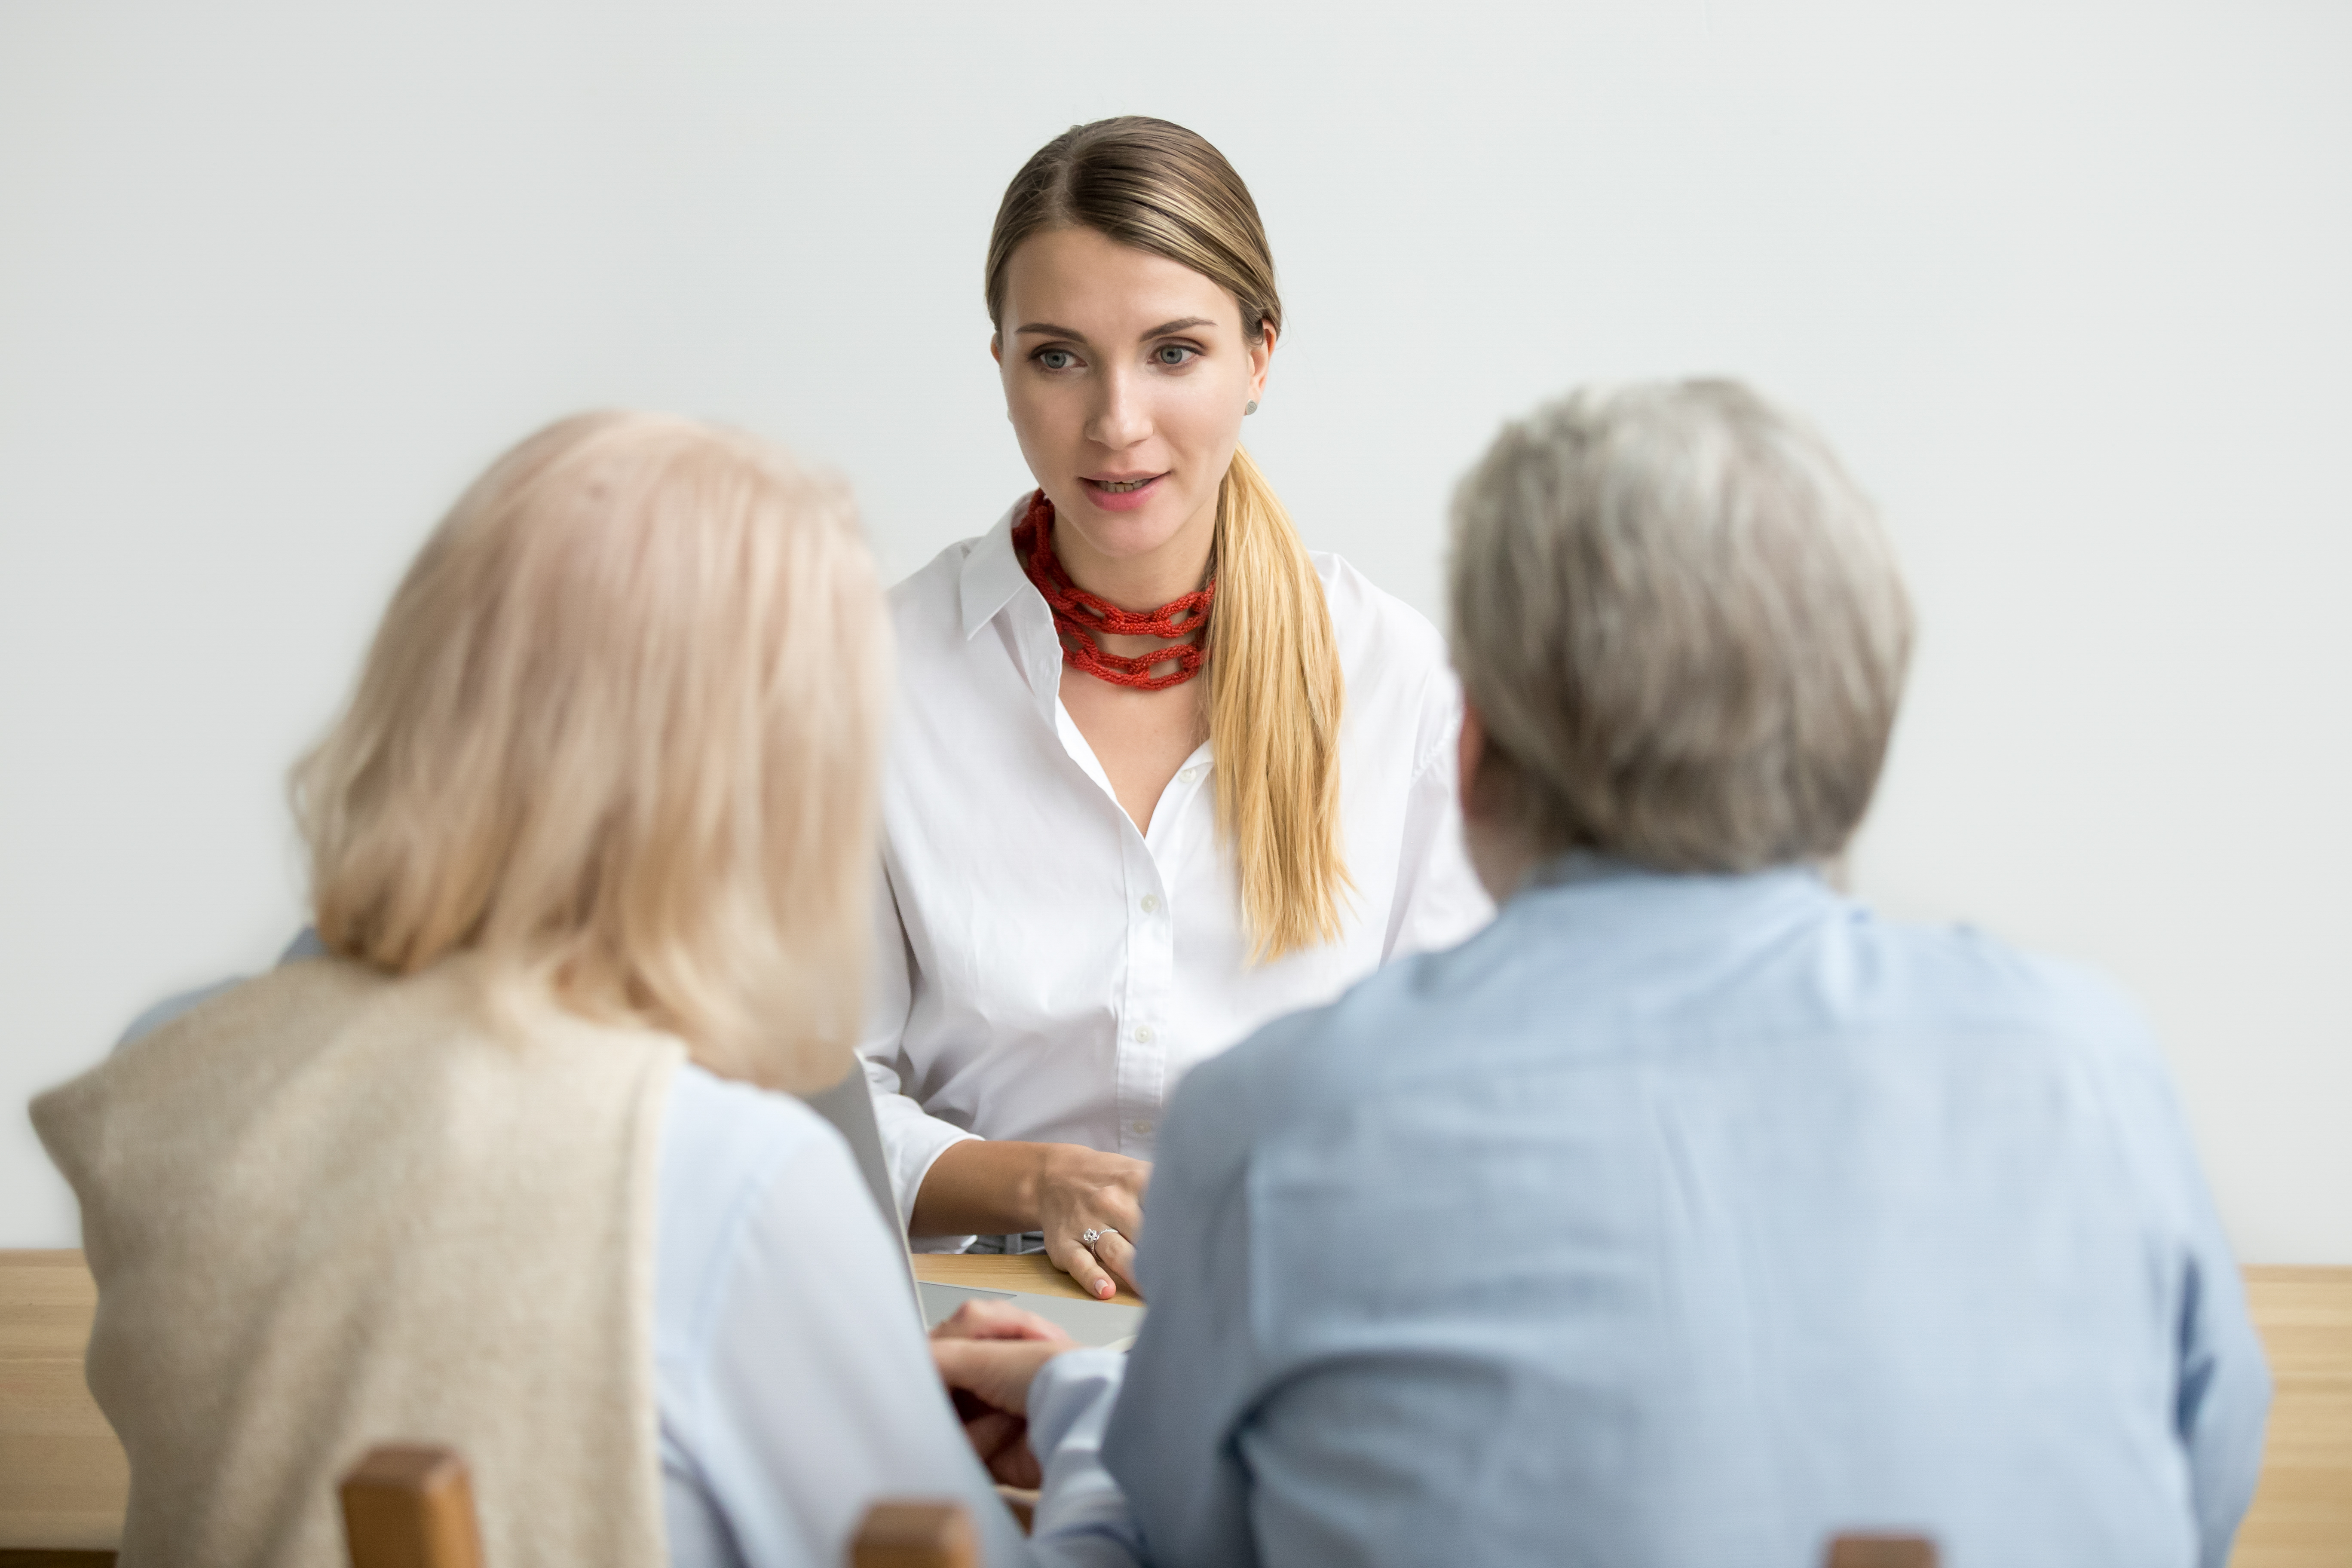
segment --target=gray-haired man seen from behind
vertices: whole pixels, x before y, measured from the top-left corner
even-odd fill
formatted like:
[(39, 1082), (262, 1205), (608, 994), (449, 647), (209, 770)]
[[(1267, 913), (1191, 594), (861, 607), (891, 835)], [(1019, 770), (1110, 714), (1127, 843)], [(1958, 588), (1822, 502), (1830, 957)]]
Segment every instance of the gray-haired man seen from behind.
[(1896, 710), (1910, 636), (1905, 592), (1873, 512), (1819, 438), (1738, 385), (1696, 382), (1574, 395), (1506, 430), (1458, 493), (1452, 562), (1453, 639), (1471, 709), (1461, 750), (1469, 836), (1502, 914), (1463, 947), (1390, 967), (1328, 1007), (1283, 1020), (1191, 1075), (1166, 1118), (1139, 1263), (1151, 1306), (1105, 1446), (1156, 1564), (1524, 1563), (1812, 1568), (1832, 1533), (1876, 1529), (1935, 1536), (1948, 1568), (2221, 1566), (2258, 1469), (2269, 1383), (2232, 1264), (2158, 1052), (2128, 1004), (2097, 980), (1963, 930), (1895, 926), (1830, 889), (1814, 868), (1841, 850), (1868, 805)]

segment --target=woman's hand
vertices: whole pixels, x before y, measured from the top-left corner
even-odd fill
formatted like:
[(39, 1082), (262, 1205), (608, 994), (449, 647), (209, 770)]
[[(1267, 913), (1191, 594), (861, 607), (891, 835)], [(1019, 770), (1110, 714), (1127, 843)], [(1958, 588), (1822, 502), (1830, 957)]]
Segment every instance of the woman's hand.
[[(1120, 1283), (1134, 1289), (1133, 1263), (1150, 1169), (1149, 1163), (1070, 1144), (974, 1140), (955, 1143), (935, 1159), (918, 1193), (909, 1230), (914, 1237), (1041, 1230), (1048, 1258), (1097, 1300), (1109, 1298)], [(1103, 1233), (1091, 1251), (1079, 1238), (1090, 1228)]]
[[(1048, 1152), (1040, 1185), (1039, 1215), (1048, 1258), (1093, 1297), (1108, 1300), (1121, 1283), (1133, 1290), (1136, 1242), (1140, 1237), (1142, 1203), (1152, 1169), (1148, 1163), (1077, 1145), (1044, 1145)], [(1080, 1238), (1091, 1229), (1102, 1233), (1090, 1249)]]
[(1025, 1399), (1029, 1384), (1045, 1363), (1076, 1346), (1065, 1332), (1044, 1318), (1001, 1302), (971, 1300), (931, 1331), (934, 1363), (952, 1397), (969, 1441), (993, 1479), (1003, 1485), (1033, 1489), (1042, 1484), (1042, 1469), (1026, 1441)]

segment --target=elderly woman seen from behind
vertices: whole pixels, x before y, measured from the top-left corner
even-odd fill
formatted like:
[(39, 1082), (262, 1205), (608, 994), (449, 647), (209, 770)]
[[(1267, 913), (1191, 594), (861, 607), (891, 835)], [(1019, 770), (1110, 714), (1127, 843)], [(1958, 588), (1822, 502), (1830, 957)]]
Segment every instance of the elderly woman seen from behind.
[[(1151, 1302), (1103, 1449), (1158, 1563), (1323, 1563), (1811, 1568), (1833, 1533), (1875, 1530), (1933, 1535), (1949, 1564), (2221, 1568), (2259, 1468), (2268, 1382), (2237, 1277), (2158, 1052), (2129, 1006), (2100, 982), (1963, 930), (1895, 926), (1831, 889), (1813, 868), (1843, 848), (1869, 804), (1895, 714), (1911, 631), (1904, 589), (1874, 513), (1818, 436), (1736, 384), (1687, 382), (1576, 395), (1507, 429), (1458, 493), (1452, 570), (1453, 644), (1469, 704), (1460, 763), (1473, 856), (1503, 912), (1460, 948), (1401, 963), (1193, 1070), (1166, 1118), (1138, 1268)], [(972, 1346), (959, 1376), (983, 1398), (1017, 1409), (1025, 1371), (1054, 1347)]]
[(392, 601), (347, 713), (297, 773), (319, 951), (210, 994), (34, 1106), (41, 1135), (77, 1191), (100, 1298), (88, 1375), (131, 1462), (124, 1559), (244, 1565), (341, 1561), (333, 1483), (362, 1451), (389, 1439), (450, 1443), (472, 1464), (487, 1561), (501, 1564), (832, 1563), (877, 1492), (957, 1496), (974, 1510), (992, 1562), (1028, 1555), (954, 1419), (926, 1352), (901, 1249), (835, 1131), (795, 1099), (854, 1072), (887, 657), (880, 597), (845, 495), (747, 437), (655, 416), (608, 414), (569, 419), (520, 444), (476, 483), (425, 544)]

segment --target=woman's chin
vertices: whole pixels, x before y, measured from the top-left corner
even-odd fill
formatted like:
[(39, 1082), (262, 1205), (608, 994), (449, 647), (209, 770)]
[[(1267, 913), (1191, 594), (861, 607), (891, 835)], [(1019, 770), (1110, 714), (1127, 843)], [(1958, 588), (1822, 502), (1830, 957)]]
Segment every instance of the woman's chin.
[(1099, 501), (1123, 502), (1129, 496), (1098, 497), (1093, 487), (1085, 487), (1085, 515), (1073, 521), (1082, 529), (1089, 544), (1103, 555), (1117, 558), (1132, 558), (1150, 554), (1165, 546), (1183, 527), (1188, 510), (1165, 479), (1142, 491), (1128, 493), (1147, 498), (1139, 504), (1105, 506)]

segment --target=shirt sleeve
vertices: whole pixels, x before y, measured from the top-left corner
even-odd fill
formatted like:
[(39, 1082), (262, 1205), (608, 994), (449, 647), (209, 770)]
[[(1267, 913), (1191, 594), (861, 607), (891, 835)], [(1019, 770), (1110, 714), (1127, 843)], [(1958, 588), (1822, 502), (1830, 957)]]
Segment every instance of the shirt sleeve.
[(2203, 1568), (2226, 1568), (2237, 1530), (2252, 1500), (2261, 1470), (2272, 1386), (2263, 1350), (2247, 1305), (2242, 1276), (2228, 1245), (2186, 1124), (2168, 1079), (2149, 1088), (2154, 1131), (2185, 1219), (2178, 1329), (2179, 1351), (2175, 1408), (2176, 1431), (2187, 1455)]
[(2192, 1255), (2183, 1306), (2177, 1423), (2187, 1453), (2200, 1533), (2201, 1568), (2226, 1568), (2237, 1530), (2252, 1500), (2259, 1478), (2272, 1389), (2265, 1360), (2246, 1305), (2242, 1278), (2216, 1227)]
[(1459, 943), (1492, 920), (1495, 909), (1466, 857), (1458, 797), (1456, 754), (1462, 718), (1461, 690), (1449, 670), (1433, 670), (1424, 695), (1407, 800), (1395, 898), (1382, 955), (1383, 963), (1416, 952), (1438, 951)]
[[(990, 1564), (1037, 1562), (967, 1443), (929, 1357), (901, 1253), (875, 1216), (846, 1149), (829, 1128), (777, 1106), (751, 1123), (733, 1089), (706, 1090), (674, 1113), (667, 1132), (656, 1318), (665, 1497), (672, 1563), (681, 1568), (779, 1568), (840, 1563), (867, 1506), (883, 1497), (954, 1499), (970, 1510)], [(782, 1153), (753, 1162), (740, 1153), (747, 1141)], [(668, 1168), (680, 1149), (706, 1175)]]
[(1246, 1098), (1223, 1089), (1231, 1057), (1204, 1064), (1186, 1079), (1163, 1124), (1164, 1140), (1149, 1194), (1137, 1268), (1150, 1305), (1101, 1447), (1106, 1468), (1130, 1503), (1139, 1539), (1156, 1568), (1248, 1568), (1258, 1560), (1251, 1522), (1249, 1481), (1234, 1436), (1263, 1393), (1261, 1358), (1251, 1331), (1251, 1226), (1245, 1189), (1248, 1118), (1239, 1111)]
[(2237, 1529), (2251, 1503), (2259, 1479), (2272, 1387), (2264, 1353), (2247, 1305), (2242, 1274), (2229, 1247), (2186, 1121), (2158, 1050), (2135, 1015), (2125, 1031), (2129, 1040), (2117, 1078), (2124, 1136), (2136, 1167), (2136, 1184), (2161, 1207), (2157, 1220), (2172, 1253), (2176, 1343), (2174, 1426), (2188, 1463), (2202, 1568), (2226, 1568)]
[[(903, 1231), (910, 1234), (912, 1209), (928, 1170), (946, 1148), (978, 1136), (929, 1114), (906, 1088), (915, 1072), (904, 1051), (904, 1036), (912, 1004), (914, 962), (888, 875), (877, 876), (865, 1026), (857, 1050), (872, 1097), (877, 1126)], [(925, 1237), (913, 1243), (919, 1251), (961, 1251), (974, 1237)]]
[(1121, 1384), (1128, 1357), (1117, 1351), (1091, 1349), (1063, 1354), (1047, 1363), (1033, 1382), (1028, 1395), (1029, 1438), (1045, 1473), (1034, 1523), (1034, 1542), (1050, 1562), (1096, 1568), (1131, 1568), (1143, 1561), (1140, 1539), (1123, 1493), (1102, 1464), (1099, 1450)]

